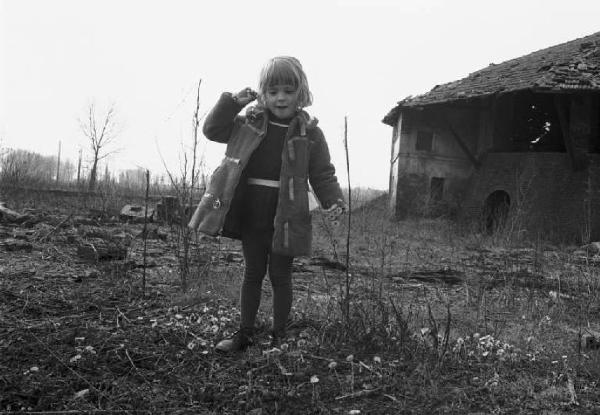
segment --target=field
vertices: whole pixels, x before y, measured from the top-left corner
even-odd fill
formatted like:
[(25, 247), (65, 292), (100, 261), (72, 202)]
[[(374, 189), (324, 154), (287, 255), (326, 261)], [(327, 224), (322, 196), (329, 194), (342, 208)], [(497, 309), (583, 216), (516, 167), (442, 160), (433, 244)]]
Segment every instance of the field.
[[(143, 224), (122, 222), (107, 210), (53, 206), (48, 201), (27, 206), (4, 199), (7, 207), (28, 215), (19, 222), (0, 217), (0, 413), (60, 414), (64, 413), (267, 414), (417, 414), (600, 413), (600, 352), (598, 340), (600, 306), (599, 251), (596, 246), (553, 245), (540, 238), (522, 241), (514, 231), (488, 235), (443, 219), (387, 220), (384, 196), (353, 210), (349, 253), (346, 257), (346, 225), (334, 227), (317, 213), (314, 218), (314, 257), (294, 260), (294, 306), (286, 340), (276, 349), (269, 343), (270, 287), (265, 281), (256, 344), (247, 351), (230, 357), (213, 352), (213, 345), (236, 330), (239, 318), (237, 303), (244, 262), (237, 241), (192, 235), (189, 259), (182, 257), (182, 234), (175, 225), (151, 224), (143, 234)], [(82, 247), (97, 245), (99, 240), (125, 248), (126, 256), (111, 259), (89, 256)], [(184, 290), (181, 275), (183, 266), (190, 270)]]

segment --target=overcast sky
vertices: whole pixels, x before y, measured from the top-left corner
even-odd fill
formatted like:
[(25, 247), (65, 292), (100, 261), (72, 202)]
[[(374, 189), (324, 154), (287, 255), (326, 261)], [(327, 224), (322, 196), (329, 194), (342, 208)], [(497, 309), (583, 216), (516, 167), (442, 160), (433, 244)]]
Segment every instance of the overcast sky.
[[(308, 111), (319, 118), (341, 180), (346, 185), (344, 148), (342, 144), (344, 115), (348, 115), (349, 141), (352, 185), (388, 189), (391, 128), (380, 121), (399, 99), (428, 91), (435, 85), (458, 79), (486, 66), (600, 31), (600, 2), (596, 0), (507, 0), (499, 1), (451, 0), (315, 0), (191, 1), (177, 0), (0, 0), (0, 146), (32, 150), (47, 155), (57, 154), (60, 139), (64, 156), (76, 161), (78, 148), (89, 149), (77, 122), (88, 104), (95, 101), (99, 109), (114, 103), (122, 130), (114, 147), (121, 150), (107, 161), (111, 170), (145, 167), (158, 174), (164, 173), (161, 155), (170, 170), (178, 171), (180, 156), (191, 141), (191, 127), (196, 85), (201, 78), (201, 112), (209, 111), (222, 91), (236, 91), (248, 86), (256, 88), (259, 70), (266, 60), (276, 55), (294, 55), (303, 63), (315, 101)], [(210, 171), (217, 165), (226, 147), (203, 140), (202, 148)]]

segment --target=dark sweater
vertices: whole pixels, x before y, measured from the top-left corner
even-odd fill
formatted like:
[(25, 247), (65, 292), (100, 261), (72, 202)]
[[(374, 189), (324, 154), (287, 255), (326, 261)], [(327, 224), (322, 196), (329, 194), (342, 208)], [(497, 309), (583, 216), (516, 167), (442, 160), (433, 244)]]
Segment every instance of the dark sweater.
[[(269, 113), (269, 123), (266, 135), (258, 147), (251, 156), (245, 169), (247, 177), (274, 180), (279, 180), (281, 168), (283, 147), (287, 131), (290, 120), (282, 120), (278, 119), (273, 115)], [(286, 125), (281, 126), (277, 124)]]
[[(270, 113), (267, 133), (256, 150), (252, 153), (244, 172), (244, 177), (279, 181), (280, 177), (282, 161), (282, 154), (285, 138), (290, 120), (279, 119)], [(244, 203), (246, 208), (243, 215), (242, 225), (245, 230), (273, 231), (273, 223), (277, 206), (279, 189), (258, 185), (248, 185), (245, 192)]]

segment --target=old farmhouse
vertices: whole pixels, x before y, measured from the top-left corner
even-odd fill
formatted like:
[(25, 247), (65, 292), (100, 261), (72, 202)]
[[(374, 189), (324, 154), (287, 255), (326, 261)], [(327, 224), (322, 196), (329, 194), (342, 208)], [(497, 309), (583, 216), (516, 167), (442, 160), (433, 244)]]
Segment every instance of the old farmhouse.
[(600, 238), (600, 32), (589, 36), (551, 47), (499, 64), (492, 64), (462, 79), (435, 87), (425, 94), (400, 101), (384, 118), (383, 122), (393, 127), (390, 181), (390, 208), (398, 219), (414, 212), (454, 211), (461, 217), (475, 220), (491, 229), (501, 224), (508, 224), (530, 234), (556, 238), (585, 240)]

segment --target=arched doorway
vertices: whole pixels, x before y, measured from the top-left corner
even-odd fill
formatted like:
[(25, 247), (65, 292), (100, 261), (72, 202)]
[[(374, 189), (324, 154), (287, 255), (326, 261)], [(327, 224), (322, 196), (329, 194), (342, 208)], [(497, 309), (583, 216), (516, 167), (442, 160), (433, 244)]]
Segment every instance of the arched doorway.
[(504, 226), (509, 213), (510, 205), (510, 197), (506, 191), (501, 190), (497, 190), (493, 192), (486, 198), (484, 208), (484, 215), (486, 230), (487, 232), (492, 233), (496, 231)]

